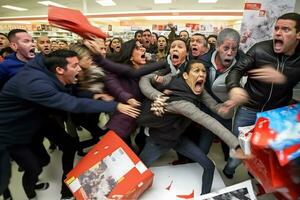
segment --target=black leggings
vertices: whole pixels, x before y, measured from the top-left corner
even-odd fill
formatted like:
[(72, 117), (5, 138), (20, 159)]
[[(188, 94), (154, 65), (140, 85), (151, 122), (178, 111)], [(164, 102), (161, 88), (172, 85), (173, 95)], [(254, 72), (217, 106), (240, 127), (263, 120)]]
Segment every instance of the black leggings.
[[(42, 166), (39, 160), (40, 160), (38, 156), (35, 154), (31, 144), (17, 144), (19, 145), (14, 145), (9, 147), (8, 149), (10, 157), (23, 169), (24, 169), (24, 173), (22, 179), (22, 184), (25, 192), (28, 198), (32, 198), (36, 196), (35, 190), (35, 186), (38, 180), (38, 176), (42, 171)], [(36, 143), (35, 146), (37, 145)]]
[(62, 186), (61, 191), (62, 197), (68, 197), (72, 196), (72, 194), (67, 186), (64, 182), (64, 180), (66, 177), (67, 173), (69, 173), (73, 168), (74, 159), (76, 150), (77, 148), (75, 139), (73, 138), (68, 134), (66, 132), (63, 127), (60, 126), (58, 122), (52, 119), (49, 119), (45, 125), (44, 124), (43, 128), (41, 132), (45, 135), (44, 136), (55, 143), (63, 153), (62, 156), (62, 165), (63, 169), (62, 182)]

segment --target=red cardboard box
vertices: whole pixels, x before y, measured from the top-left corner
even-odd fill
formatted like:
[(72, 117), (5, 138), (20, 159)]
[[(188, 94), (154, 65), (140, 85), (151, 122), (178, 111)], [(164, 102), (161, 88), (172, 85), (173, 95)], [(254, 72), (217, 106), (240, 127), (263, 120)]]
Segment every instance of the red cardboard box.
[(120, 137), (112, 131), (109, 131), (89, 153), (85, 156), (67, 176), (65, 182), (73, 193), (77, 200), (100, 199), (98, 200), (111, 199), (126, 199), (135, 200), (148, 188), (152, 185), (154, 175), (141, 161), (138, 157), (123, 141)]
[[(261, 184), (266, 192), (270, 193), (274, 192), (277, 199), (284, 200), (297, 200), (300, 196), (300, 181), (298, 180), (300, 176), (300, 172), (292, 164), (297, 160), (290, 160), (282, 165), (282, 159), (279, 159), (278, 152), (271, 148), (268, 144), (276, 138), (276, 132), (270, 129), (269, 125), (271, 120), (261, 117), (257, 120), (255, 128), (252, 130), (251, 145), (251, 152), (254, 158), (247, 160), (244, 162), (247, 168), (251, 173)], [(288, 149), (294, 146), (293, 146), (284, 149)]]

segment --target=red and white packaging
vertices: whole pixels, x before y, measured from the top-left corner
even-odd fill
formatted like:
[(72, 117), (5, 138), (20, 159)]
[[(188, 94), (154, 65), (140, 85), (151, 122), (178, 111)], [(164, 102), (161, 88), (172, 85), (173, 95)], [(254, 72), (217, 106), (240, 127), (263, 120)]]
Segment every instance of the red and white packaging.
[(246, 155), (250, 155), (251, 153), (251, 145), (250, 143), (252, 135), (252, 131), (255, 126), (256, 125), (252, 125), (250, 126), (240, 127), (238, 128), (239, 132), (239, 138), (238, 136), (239, 143), (242, 149)]
[(73, 193), (77, 200), (84, 200), (93, 199), (98, 200), (113, 199), (126, 199), (135, 200), (147, 189), (152, 185), (154, 175), (142, 162), (138, 157), (123, 141), (119, 136), (112, 131), (109, 131), (100, 141), (76, 166), (67, 176), (65, 182)]

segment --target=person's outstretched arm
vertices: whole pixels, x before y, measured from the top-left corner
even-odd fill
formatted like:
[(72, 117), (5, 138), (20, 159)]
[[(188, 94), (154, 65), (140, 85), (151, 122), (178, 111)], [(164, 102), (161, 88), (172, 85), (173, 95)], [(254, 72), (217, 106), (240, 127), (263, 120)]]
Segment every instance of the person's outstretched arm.
[(233, 114), (233, 109), (232, 109), (226, 113), (225, 112), (221, 112), (220, 109), (223, 105), (223, 103), (219, 103), (205, 90), (204, 89), (200, 96), (201, 102), (212, 111), (220, 116), (225, 119), (228, 119), (232, 118)]
[(84, 43), (94, 54), (93, 56), (93, 60), (97, 66), (98, 66), (108, 71), (116, 74), (122, 76), (132, 78), (137, 78), (153, 72), (164, 68), (169, 68), (168, 62), (164, 61), (156, 62), (148, 64), (146, 64), (142, 66), (138, 69), (134, 69), (129, 65), (117, 63), (109, 60), (103, 57), (99, 51), (97, 47), (98, 45), (96, 41), (92, 40), (85, 40)]
[(155, 62), (153, 63), (142, 65), (140, 68), (136, 69), (132, 68), (132, 66), (124, 64), (117, 63), (104, 58), (100, 55), (94, 55), (93, 58), (94, 62), (100, 67), (108, 71), (119, 75), (122, 76), (130, 78), (137, 78), (153, 72), (168, 67), (168, 65), (166, 61)]
[[(161, 92), (154, 87), (153, 84), (155, 84), (156, 79), (157, 77), (161, 77), (157, 75), (152, 73), (142, 77), (139, 82), (139, 86), (141, 91), (148, 99), (153, 100), (158, 96), (164, 95), (165, 94)], [(162, 78), (162, 82), (159, 84), (166, 85), (170, 82), (172, 77), (171, 74), (167, 74), (167, 75), (162, 77)]]
[(36, 80), (20, 87), (22, 92), (20, 93), (20, 97), (31, 102), (33, 102), (46, 107), (55, 109), (62, 110), (74, 113), (90, 113), (109, 112), (113, 112), (116, 110), (135, 118), (140, 114), (140, 110), (129, 105), (124, 104), (113, 101), (105, 102), (107, 101), (96, 100), (85, 98), (79, 98), (71, 95), (65, 92), (57, 90), (49, 81), (41, 78), (40, 80)]
[(190, 102), (183, 100), (179, 101), (174, 101), (169, 103), (166, 108), (167, 108), (168, 112), (169, 112), (182, 115), (203, 126), (212, 132), (224, 141), (229, 147), (234, 149), (239, 146), (239, 144), (238, 140), (234, 135), (234, 134), (227, 129), (218, 121), (214, 118), (199, 109), (197, 106)]

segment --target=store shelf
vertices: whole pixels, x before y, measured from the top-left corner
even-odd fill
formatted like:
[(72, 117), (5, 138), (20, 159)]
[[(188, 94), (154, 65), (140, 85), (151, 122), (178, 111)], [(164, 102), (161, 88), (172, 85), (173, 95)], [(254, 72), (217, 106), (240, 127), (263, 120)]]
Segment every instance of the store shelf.
[(35, 40), (36, 39), (41, 36), (47, 36), (52, 40), (56, 40), (63, 39), (67, 41), (73, 42), (82, 39), (77, 35), (68, 31), (65, 31), (61, 30), (59, 31), (33, 31), (29, 32), (32, 36)]

